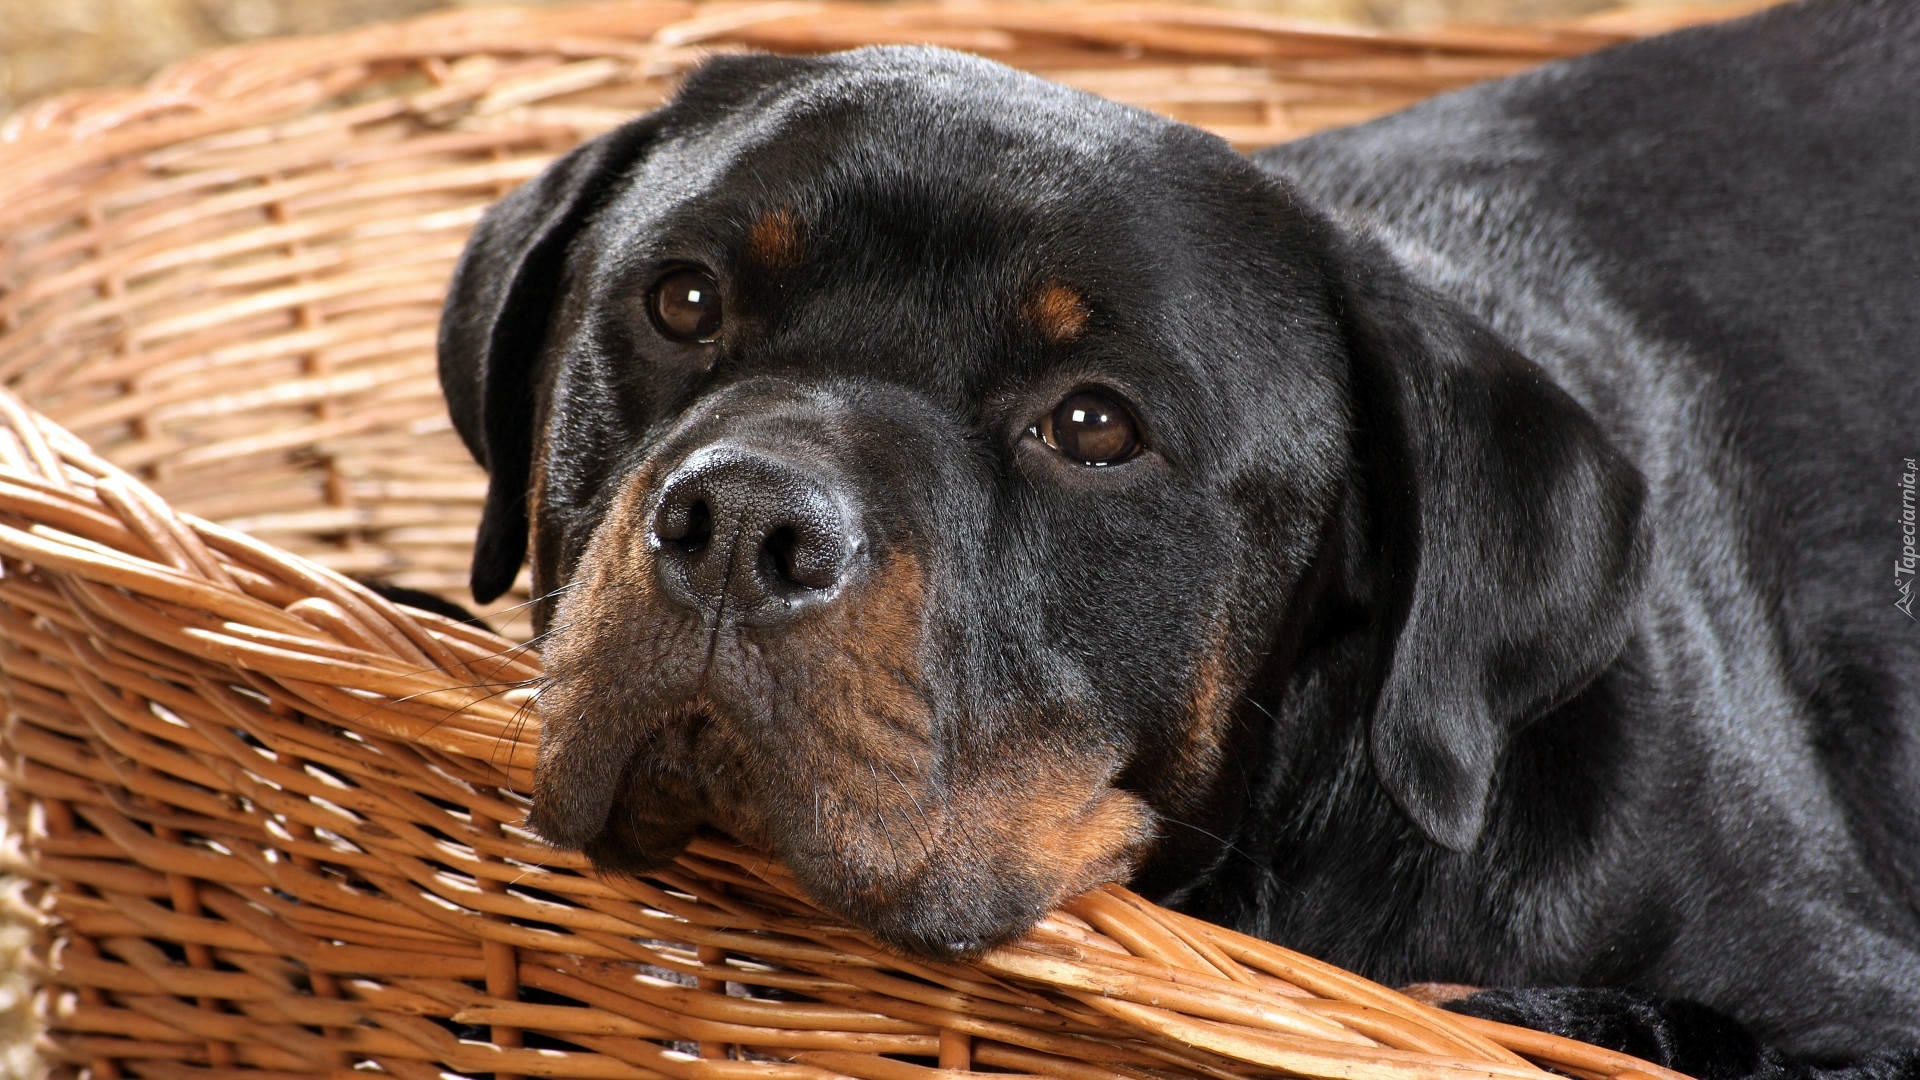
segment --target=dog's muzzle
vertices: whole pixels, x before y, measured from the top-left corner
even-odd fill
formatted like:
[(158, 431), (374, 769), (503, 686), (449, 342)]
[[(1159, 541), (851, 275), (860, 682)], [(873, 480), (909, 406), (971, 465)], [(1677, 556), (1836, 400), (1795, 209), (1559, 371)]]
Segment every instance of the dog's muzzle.
[(956, 558), (951, 544), (953, 499), (934, 505), (925, 492), (943, 488), (931, 464), (893, 450), (916, 441), (875, 437), (916, 414), (913, 400), (889, 399), (890, 410), (827, 408), (792, 398), (703, 409), (721, 428), (663, 440), (653, 458), (618, 478), (556, 609), (540, 703), (542, 732), (529, 825), (556, 844), (583, 849), (603, 871), (642, 873), (676, 856), (699, 828), (712, 825), (785, 861), (811, 898), (899, 949), (938, 956), (976, 952), (1023, 930), (1068, 894), (1126, 874), (1155, 834), (1154, 814), (1138, 796), (1115, 787), (1125, 756), (1105, 743), (1058, 752), (1059, 736), (1087, 726), (1071, 702), (1047, 700), (1016, 707), (955, 681), (953, 585), (938, 560)]

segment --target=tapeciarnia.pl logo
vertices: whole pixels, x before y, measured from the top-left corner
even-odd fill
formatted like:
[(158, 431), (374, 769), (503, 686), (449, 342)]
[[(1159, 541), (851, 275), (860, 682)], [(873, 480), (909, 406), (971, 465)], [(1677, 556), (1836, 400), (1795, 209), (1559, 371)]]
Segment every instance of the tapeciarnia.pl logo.
[(1920, 565), (1920, 552), (1916, 552), (1916, 474), (1920, 474), (1920, 469), (1914, 458), (1903, 459), (1903, 471), (1900, 478), (1901, 504), (1900, 523), (1902, 535), (1901, 553), (1894, 566), (1894, 583), (1899, 596), (1893, 605), (1911, 619), (1920, 620), (1914, 613), (1914, 586), (1916, 570)]

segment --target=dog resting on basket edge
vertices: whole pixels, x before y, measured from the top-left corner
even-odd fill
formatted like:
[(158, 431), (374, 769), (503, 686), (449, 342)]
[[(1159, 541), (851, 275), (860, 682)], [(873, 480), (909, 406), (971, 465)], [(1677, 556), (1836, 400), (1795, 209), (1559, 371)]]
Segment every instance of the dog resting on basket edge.
[(707, 824), (779, 854), (816, 901), (909, 953), (964, 955), (1016, 936), (1063, 898), (1113, 878), (1182, 909), (1385, 980), (1495, 986), (1453, 1006), (1620, 1047), (1701, 1075), (1799, 1075), (1817, 1061), (1861, 1077), (1920, 1076), (1920, 625), (1895, 604), (1912, 575), (1912, 486), (1920, 443), (1920, 6), (1905, 0), (1826, 0), (1614, 49), (1245, 157), (1203, 132), (956, 53), (902, 48), (709, 60), (669, 104), (571, 152), (486, 215), (457, 270), (441, 333), (440, 370), (457, 429), (491, 476), (472, 577), (481, 601), (500, 595), (529, 558), (547, 669), (532, 828), (615, 872), (658, 866)]

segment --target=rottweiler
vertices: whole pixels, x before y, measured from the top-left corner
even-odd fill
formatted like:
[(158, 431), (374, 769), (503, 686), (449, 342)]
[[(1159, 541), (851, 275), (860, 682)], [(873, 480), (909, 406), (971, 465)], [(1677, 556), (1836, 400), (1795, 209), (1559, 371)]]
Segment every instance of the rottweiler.
[(816, 901), (906, 953), (963, 957), (1010, 939), (1075, 891), (1118, 878), (1168, 904), (1385, 980), (1493, 987), (1454, 1006), (1614, 1045), (1704, 1076), (1793, 1075), (1836, 1061), (1857, 1077), (1920, 1076), (1920, 631), (1911, 608), (1920, 427), (1920, 5), (1907, 0), (1814, 0), (1565, 62), (1245, 157), (1197, 129), (952, 51), (883, 47), (817, 57), (727, 56), (700, 65), (668, 104), (572, 151), (486, 214), (456, 270), (440, 334), (439, 369), (457, 430), (490, 476), (471, 585), (490, 600), (529, 562), (546, 670), (531, 828), (614, 872), (658, 867), (706, 825), (778, 854)]

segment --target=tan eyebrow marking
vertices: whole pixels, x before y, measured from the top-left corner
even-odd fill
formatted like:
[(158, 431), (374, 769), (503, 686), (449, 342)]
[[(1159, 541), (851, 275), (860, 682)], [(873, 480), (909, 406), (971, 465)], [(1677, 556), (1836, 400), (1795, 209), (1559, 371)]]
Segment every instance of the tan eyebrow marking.
[(792, 210), (782, 207), (763, 214), (752, 224), (747, 236), (747, 255), (771, 271), (789, 269), (799, 264), (804, 252), (804, 227)]
[(1043, 337), (1056, 344), (1066, 344), (1078, 339), (1084, 332), (1090, 319), (1091, 312), (1083, 296), (1070, 286), (1055, 281), (1046, 283), (1029, 297), (1025, 307), (1026, 315)]

